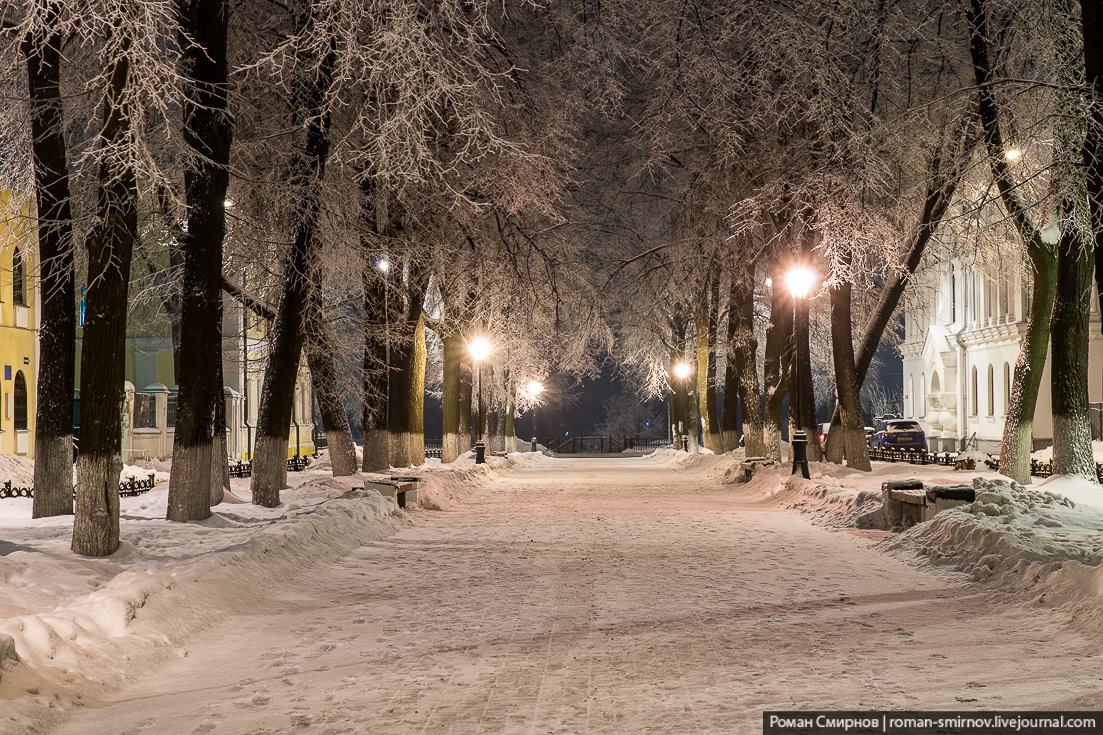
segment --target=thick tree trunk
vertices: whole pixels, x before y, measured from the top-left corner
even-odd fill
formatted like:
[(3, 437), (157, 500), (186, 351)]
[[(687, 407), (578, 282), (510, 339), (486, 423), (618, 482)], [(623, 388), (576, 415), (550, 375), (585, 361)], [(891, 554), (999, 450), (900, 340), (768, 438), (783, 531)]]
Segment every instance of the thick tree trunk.
[(188, 222), (180, 237), (184, 263), (180, 307), (180, 328), (178, 412), (173, 445), (173, 467), (168, 490), (167, 519), (175, 521), (201, 520), (210, 516), (211, 498), (222, 493), (221, 482), (212, 488), (214, 428), (218, 404), (224, 399), (219, 373), (222, 351), (222, 321), (221, 276), (229, 154), (233, 130), (227, 107), (228, 64), (227, 59), (227, 35), (229, 11), (227, 0), (182, 0), (178, 3), (179, 37), (183, 68), (190, 73), (193, 90), (183, 104), (183, 142), (195, 154), (185, 162), (184, 183)]
[[(254, 504), (270, 507), (279, 505), (279, 493), (286, 485), (287, 453), (295, 390), (303, 342), (303, 321), (309, 287), (308, 268), (316, 262), (320, 248), (315, 236), (320, 207), (319, 185), (323, 178), (328, 147), (329, 116), (324, 110), (325, 98), (331, 82), (335, 55), (331, 50), (320, 60), (300, 60), (309, 71), (300, 71), (294, 81), (292, 105), (296, 128), (305, 130), (305, 139), (293, 154), (291, 184), (299, 194), (291, 248), (285, 260), (283, 290), (269, 343), (268, 362), (264, 377), (257, 428), (257, 438), (252, 473), (252, 499)], [(298, 12), (297, 25), (304, 27), (314, 22), (311, 11)]]
[(451, 463), (470, 449), (472, 372), (469, 354), (462, 334), (457, 331), (446, 334), (442, 339), (444, 356), (442, 405), (443, 419), (442, 463)]
[(385, 300), (388, 296), (385, 278), (371, 262), (366, 261), (363, 270), (365, 349), (363, 363), (363, 450), (362, 471), (375, 472), (389, 467), (387, 344), (385, 306)]
[(488, 423), (488, 439), (487, 450), (491, 452), (500, 452), (504, 450), (504, 438), (503, 434), (504, 428), (504, 412), (500, 404), (492, 402), (489, 408)]
[(1025, 332), (1015, 366), (1012, 390), (1003, 433), (1000, 455), (1000, 473), (1022, 484), (1029, 484), (1031, 480), (1030, 468), (1033, 439), (1032, 431), (1035, 409), (1047, 356), (1056, 284), (1056, 263), (1047, 251), (1037, 250), (1031, 254), (1033, 275), (1032, 298)]
[(733, 276), (729, 299), (727, 338), (722, 414), (721, 418), (723, 451), (728, 452), (738, 449), (739, 407), (741, 396), (740, 376), (736, 358), (739, 319), (736, 315), (737, 281)]
[[(60, 49), (64, 39), (59, 33), (47, 37), (36, 35), (24, 38), (23, 50), (27, 60), (28, 87), (31, 124), (31, 150), (35, 177), (39, 250), (40, 298), (39, 362), (36, 394), (34, 492), (32, 514), (34, 518), (73, 514), (72, 466), (73, 462), (73, 393), (75, 385), (75, 303), (73, 230), (62, 101), (60, 97)], [(57, 20), (58, 4), (38, 0), (46, 9), (46, 24)]]
[(425, 331), (423, 313), (428, 274), (413, 267), (407, 285), (407, 304), (405, 318), (399, 322), (399, 333), (392, 345), (390, 380), (391, 390), (390, 435), (391, 444), (390, 463), (394, 467), (417, 466), (424, 463), (424, 387), (426, 359)]
[(305, 323), (305, 345), (313, 392), (319, 403), (323, 425), (326, 432), (332, 476), (337, 477), (354, 475), (358, 470), (350, 425), (338, 382), (339, 375), (334, 346), (326, 322), (322, 300), (321, 267), (312, 267), (310, 288)]
[(1057, 263), (1056, 293), (1051, 321), (1050, 335), (1060, 335), (1059, 342), (1052, 345), (1051, 391), (1052, 401), (1054, 472), (1096, 480), (1097, 476), (1092, 450), (1091, 429), (1088, 414), (1088, 386), (1087, 379), (1090, 299), (1094, 260), (1092, 247), (1069, 234), (1062, 238)]
[[(839, 404), (842, 414), (842, 429), (844, 433), (847, 466), (862, 471), (872, 470), (869, 458), (861, 411), (860, 398), (854, 361), (851, 309), (852, 287), (848, 272), (835, 288), (830, 289), (832, 313), (831, 325), (833, 358)], [(843, 261), (848, 270), (851, 262), (849, 253)]]
[[(112, 156), (105, 159), (99, 170), (98, 222), (88, 238), (88, 282), (81, 362), (82, 425), (72, 549), (77, 554), (101, 557), (114, 553), (120, 546), (119, 483), (121, 468), (121, 436), (125, 373), (125, 334), (128, 286), (133, 246), (138, 237), (136, 181), (134, 170)], [(130, 38), (122, 38), (117, 55), (108, 65), (108, 88), (104, 106), (104, 125), (99, 136), (104, 146), (125, 146), (133, 114), (124, 101), (128, 81)]]
[(732, 340), (729, 332), (729, 361), (734, 359), (739, 385), (740, 406), (744, 436), (745, 457), (765, 456), (764, 427), (765, 419), (760, 386), (757, 359), (758, 344), (754, 329), (754, 275), (751, 269), (740, 281), (739, 287), (732, 292), (733, 300), (729, 307), (729, 319), (735, 318), (734, 351), (732, 351)]
[(508, 453), (515, 453), (518, 451), (515, 427), (516, 399), (516, 387), (513, 381), (508, 375), (507, 371), (506, 383), (507, 391), (506, 403), (504, 407), (504, 450)]
[(723, 452), (719, 426), (716, 413), (716, 361), (715, 357), (716, 337), (716, 304), (714, 300), (707, 304), (700, 304), (695, 312), (697, 379), (696, 391), (699, 399), (701, 426), (701, 444), (706, 448), (717, 453)]
[(789, 389), (789, 347), (791, 343), (792, 323), (792, 301), (782, 293), (783, 273), (780, 267), (773, 265), (770, 269), (772, 279), (771, 318), (766, 330), (766, 340), (764, 360), (764, 385), (765, 389), (764, 456), (781, 463), (781, 450), (782, 402)]
[(355, 448), (348, 419), (338, 381), (338, 371), (331, 339), (319, 313), (312, 313), (308, 320), (306, 350), (313, 391), (318, 400), (323, 424), (326, 434), (332, 473), (334, 477), (355, 475), (357, 471)]
[[(219, 399), (216, 404), (214, 434), (212, 445), (210, 491), (210, 506), (218, 505), (223, 501), (225, 493), (230, 491), (229, 460), (226, 435), (227, 422), (226, 418), (225, 391), (221, 388)], [(217, 362), (217, 379), (219, 386), (224, 386), (223, 362), (220, 358)]]
[(798, 372), (798, 383), (800, 391), (800, 402), (801, 416), (794, 416), (794, 422), (805, 432), (807, 439), (807, 457), (809, 461), (822, 461), (823, 453), (819, 438), (819, 426), (816, 420), (816, 406), (810, 359), (809, 328), (809, 305), (807, 299), (798, 301), (799, 317), (797, 323), (795, 347), (795, 365)]

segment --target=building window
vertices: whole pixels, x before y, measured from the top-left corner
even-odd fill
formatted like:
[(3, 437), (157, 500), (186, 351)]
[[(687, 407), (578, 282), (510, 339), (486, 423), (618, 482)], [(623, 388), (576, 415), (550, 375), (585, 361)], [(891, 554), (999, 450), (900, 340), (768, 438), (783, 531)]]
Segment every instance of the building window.
[(974, 366), (971, 372), (971, 415), (975, 417), (978, 413), (978, 375), (976, 367)]
[(13, 280), (13, 303), (20, 306), (26, 306), (24, 265), (22, 254), (18, 248), (14, 250), (12, 266)]
[(988, 395), (987, 414), (989, 417), (994, 416), (995, 412), (994, 391), (994, 367), (990, 364), (987, 371), (988, 385)]
[(26, 383), (23, 373), (20, 371), (16, 373), (14, 384), (14, 429), (25, 431), (28, 429), (28, 399)]
[(1004, 367), (1004, 380), (1005, 394), (1004, 415), (1008, 413), (1010, 405), (1011, 397), (1012, 375), (1009, 363), (1005, 362)]

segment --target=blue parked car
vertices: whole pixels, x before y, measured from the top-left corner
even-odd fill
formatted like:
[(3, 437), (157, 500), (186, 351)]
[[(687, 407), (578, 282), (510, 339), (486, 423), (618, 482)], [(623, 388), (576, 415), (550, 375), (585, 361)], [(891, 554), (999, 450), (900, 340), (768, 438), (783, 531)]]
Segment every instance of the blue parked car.
[(870, 438), (870, 444), (871, 448), (925, 450), (927, 446), (925, 434), (920, 425), (915, 420), (893, 419), (883, 421), (881, 429), (873, 434)]

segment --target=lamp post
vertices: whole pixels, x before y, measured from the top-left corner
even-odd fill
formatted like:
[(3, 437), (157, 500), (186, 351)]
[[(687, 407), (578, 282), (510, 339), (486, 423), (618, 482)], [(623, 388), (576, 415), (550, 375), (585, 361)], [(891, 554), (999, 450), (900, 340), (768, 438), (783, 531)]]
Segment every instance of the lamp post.
[(798, 353), (800, 348), (801, 320), (805, 315), (805, 301), (815, 279), (815, 273), (808, 268), (797, 268), (786, 274), (786, 283), (793, 297), (794, 321), (794, 407), (796, 418), (796, 427), (791, 438), (792, 474), (795, 475), (799, 472), (804, 479), (810, 479), (807, 457), (807, 436), (802, 426), (803, 419), (801, 408), (801, 374)]
[[(674, 373), (677, 379), (681, 381), (683, 392), (683, 399), (688, 401), (688, 391), (686, 381), (691, 371), (691, 366), (686, 362), (679, 362), (674, 367)], [(688, 451), (688, 436), (682, 432), (689, 429), (683, 426), (682, 417), (679, 417), (678, 424), (681, 446), (682, 449)], [(682, 409), (688, 408), (686, 404), (683, 404)]]
[(475, 464), (485, 463), (485, 452), (486, 448), (484, 430), (484, 412), (483, 395), (481, 385), (481, 362), (487, 358), (491, 350), (491, 346), (488, 340), (480, 336), (469, 343), (469, 350), (476, 364), (477, 376), (478, 410), (478, 422), (477, 439), (475, 447)]
[(528, 383), (527, 390), (533, 402), (533, 416), (532, 420), (533, 426), (533, 430), (531, 444), (531, 451), (536, 453), (537, 449), (536, 418), (536, 401), (539, 395), (544, 391), (544, 387), (539, 381), (533, 380)]
[(384, 258), (377, 263), (378, 269), (382, 272), (384, 284), (385, 340), (385, 362), (386, 394), (386, 430), (389, 437), (390, 427), (390, 411), (391, 407), (390, 384), (389, 343), (389, 282), (388, 278), (389, 264), (388, 259)]

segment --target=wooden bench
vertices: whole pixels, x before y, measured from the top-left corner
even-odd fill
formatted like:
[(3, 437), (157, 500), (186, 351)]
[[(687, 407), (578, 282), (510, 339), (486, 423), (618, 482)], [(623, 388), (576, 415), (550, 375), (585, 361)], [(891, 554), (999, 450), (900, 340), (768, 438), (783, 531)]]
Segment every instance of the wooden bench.
[(407, 477), (394, 476), (385, 479), (365, 481), (365, 488), (371, 487), (379, 491), (382, 496), (394, 498), (400, 508), (418, 507), (418, 497), (417, 488), (420, 481), (419, 477)]

